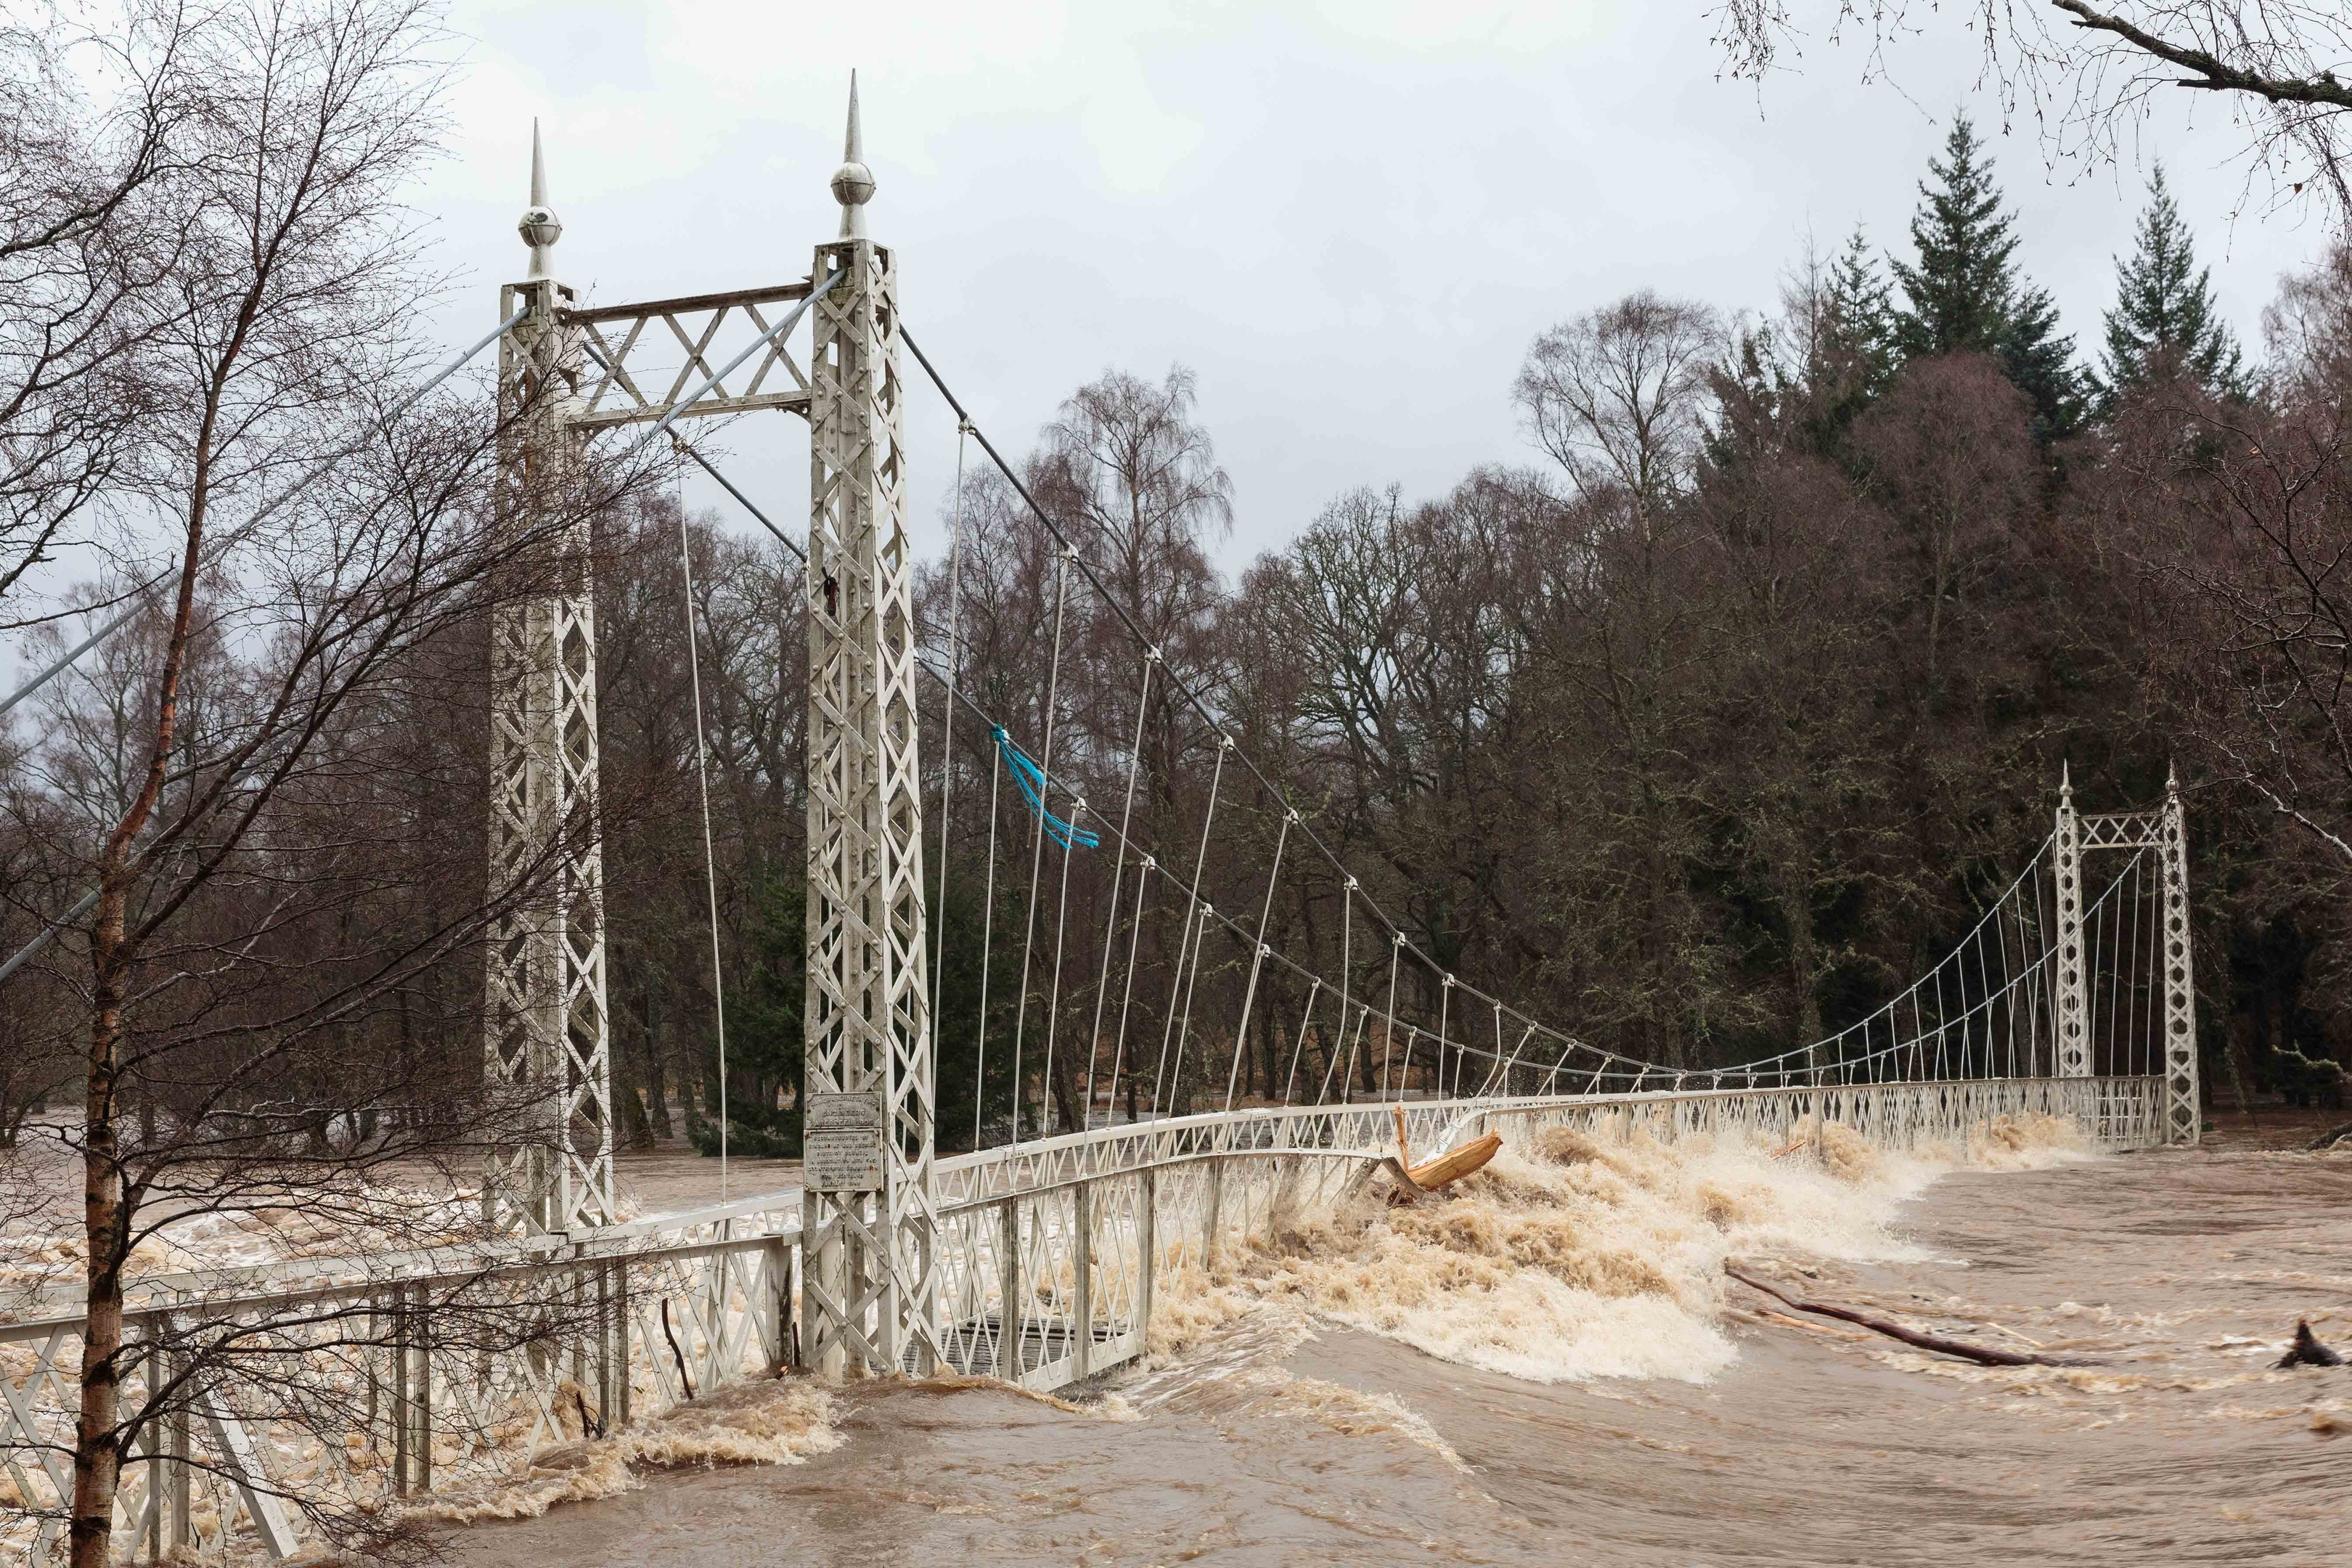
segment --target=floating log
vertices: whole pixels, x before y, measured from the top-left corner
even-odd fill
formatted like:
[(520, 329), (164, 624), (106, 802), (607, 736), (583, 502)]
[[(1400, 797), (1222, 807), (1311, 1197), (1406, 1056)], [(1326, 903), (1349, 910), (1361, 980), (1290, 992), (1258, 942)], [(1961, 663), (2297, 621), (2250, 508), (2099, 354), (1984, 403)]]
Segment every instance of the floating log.
[(2298, 1320), (2293, 1342), (2287, 1352), (2275, 1365), (2275, 1369), (2283, 1370), (2300, 1365), (2335, 1367), (2343, 1364), (2341, 1356), (2315, 1337), (2305, 1320)]
[(1789, 1296), (1726, 1262), (1725, 1274), (1786, 1304), (1791, 1310), (1847, 1321), (1917, 1348), (1989, 1366), (2088, 1366), (2103, 1364), (2097, 1362), (2000, 1351), (1915, 1331), (1843, 1306), (1803, 1300)]
[(1397, 1131), (1401, 1163), (1411, 1184), (1423, 1192), (1437, 1190), (1475, 1172), (1487, 1163), (1503, 1146), (1499, 1134), (1491, 1132), (1417, 1166), (1411, 1164), (1405, 1129), (1405, 1115), (1401, 1104), (1391, 1107)]

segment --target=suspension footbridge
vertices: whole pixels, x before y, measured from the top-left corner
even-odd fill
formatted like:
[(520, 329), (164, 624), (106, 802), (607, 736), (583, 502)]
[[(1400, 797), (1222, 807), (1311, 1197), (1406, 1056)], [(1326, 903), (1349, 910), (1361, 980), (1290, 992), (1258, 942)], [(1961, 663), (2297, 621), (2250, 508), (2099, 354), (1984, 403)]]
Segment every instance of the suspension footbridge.
[[(1641, 1061), (1599, 1047), (1448, 971), (1369, 889), (1097, 566), (971, 418), (899, 314), (898, 255), (866, 231), (871, 197), (853, 86), (843, 163), (830, 180), (842, 218), (802, 279), (700, 296), (589, 306), (554, 274), (557, 220), (534, 135), (526, 277), (500, 291), (498, 345), (503, 526), (527, 529), (593, 441), (648, 442), (696, 419), (785, 412), (807, 422), (813, 489), (802, 557), (808, 639), (804, 1169), (800, 1187), (625, 1224), (618, 1219), (598, 771), (596, 625), (584, 523), (562, 537), (557, 590), (501, 611), (492, 633), (491, 880), (553, 867), (550, 895), (516, 905), (488, 944), (485, 1071), (541, 1108), (539, 1135), (488, 1154), (480, 1207), (495, 1241), (437, 1251), (140, 1278), (131, 1291), (130, 1384), (142, 1398), (203, 1369), (124, 1463), (117, 1526), (149, 1560), (251, 1540), (273, 1560), (304, 1549), (319, 1496), (380, 1509), (503, 1475), (542, 1447), (617, 1429), (730, 1383), (802, 1368), (824, 1377), (983, 1373), (1045, 1390), (1108, 1373), (1145, 1354), (1159, 1292), (1346, 1200), (1375, 1172), (1481, 1135), (1567, 1126), (1595, 1139), (1795, 1138), (1834, 1121), (1890, 1150), (1956, 1147), (2001, 1117), (2055, 1116), (2105, 1150), (2193, 1144), (2200, 1129), (2184, 810), (2177, 784), (2147, 809), (2085, 813), (2062, 775), (2051, 834), (1949, 951), (1878, 1009), (1827, 1038), (1729, 1068)], [(962, 682), (959, 511), (941, 629), (919, 619), (904, 424), (910, 358), (1022, 505), (1046, 574), (1035, 693), (996, 713)], [(25, 1500), (68, 1498), (80, 1314), (52, 1299), (0, 1321), (0, 1466)], [(950, 833), (985, 839), (980, 981), (1017, 974), (1009, 1013), (978, 1009), (975, 1082), (941, 1084), (936, 1068)], [(1284, 943), (1271, 924), (1281, 879), (1306, 866), (1335, 893), (1337, 942)], [(935, 1129), (948, 1094), (991, 1127), (989, 1058), (1013, 1084), (1002, 1142), (942, 1158)], [(1209, 775), (1196, 803), (1154, 810), (1155, 726), (1177, 726)], [(1069, 714), (1077, 688), (1120, 717), (1124, 746), (1079, 740)], [(1082, 651), (1069, 630), (1081, 616), (1116, 635)], [(1272, 840), (1236, 855), (1244, 814)]]

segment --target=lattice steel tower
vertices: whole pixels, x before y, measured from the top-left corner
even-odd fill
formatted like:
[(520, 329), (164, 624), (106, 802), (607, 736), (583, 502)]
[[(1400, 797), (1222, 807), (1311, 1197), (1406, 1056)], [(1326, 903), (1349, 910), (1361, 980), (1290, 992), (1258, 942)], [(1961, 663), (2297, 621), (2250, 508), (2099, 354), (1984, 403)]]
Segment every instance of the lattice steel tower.
[(566, 482), (581, 436), (574, 426), (582, 370), (581, 333), (567, 313), (574, 293), (549, 274), (550, 253), (562, 228), (547, 204), (543, 160), (534, 123), (530, 205), (517, 226), (531, 255), (527, 279), (500, 289), (500, 320), (525, 315), (500, 341), (499, 525), (509, 531), (551, 530), (544, 550), (526, 552), (550, 577), (495, 612), (492, 630), (489, 861), (490, 896), (529, 886), (488, 931), (486, 1068), (492, 1084), (530, 1099), (536, 1125), (528, 1136), (488, 1151), (483, 1197), (485, 1221), (500, 1229), (554, 1234), (606, 1223), (613, 1217), (612, 1124), (598, 770), (594, 621), (586, 521), (567, 504)]
[(913, 552), (905, 527), (905, 473), (895, 255), (866, 237), (864, 210), (876, 184), (864, 162), (854, 76), (842, 165), (830, 183), (843, 213), (838, 240), (815, 249), (811, 363), (812, 510), (806, 568), (809, 636), (807, 969), (805, 994), (803, 1278), (808, 1362), (824, 1373), (930, 1371), (938, 1364), (935, 1218), (932, 1192), (934, 1080), (928, 1000), (912, 590)]
[(2053, 1019), (2056, 1074), (2063, 1079), (2095, 1076), (2093, 1016), (2095, 989), (2087, 967), (2082, 866), (2085, 854), (2109, 850), (2156, 851), (2160, 875), (2160, 963), (2163, 1016), (2161, 1037), (2165, 1086), (2162, 1121), (2168, 1144), (2195, 1145), (2201, 1135), (2201, 1095), (2197, 1039), (2185, 816), (2176, 769), (2168, 772), (2165, 805), (2153, 811), (2084, 815), (2074, 805), (2070, 773), (2063, 769), (2053, 841), (2057, 932)]

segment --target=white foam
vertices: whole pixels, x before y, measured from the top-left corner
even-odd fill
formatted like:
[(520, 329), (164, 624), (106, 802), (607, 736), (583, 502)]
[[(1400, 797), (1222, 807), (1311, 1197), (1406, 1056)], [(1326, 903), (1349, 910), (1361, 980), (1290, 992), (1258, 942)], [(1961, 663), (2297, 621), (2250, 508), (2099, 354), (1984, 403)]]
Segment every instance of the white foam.
[[(1452, 1362), (1538, 1384), (1613, 1377), (1706, 1381), (1738, 1358), (1726, 1329), (1725, 1260), (1742, 1256), (1810, 1257), (1845, 1261), (1922, 1261), (1931, 1256), (1898, 1230), (1902, 1206), (1959, 1162), (2009, 1168), (2081, 1156), (2063, 1124), (2039, 1119), (1990, 1126), (1963, 1154), (1891, 1157), (1832, 1123), (1825, 1155), (1806, 1126), (1790, 1147), (1704, 1135), (1665, 1145), (1642, 1135), (1609, 1142), (1554, 1131), (1507, 1148), (1484, 1171), (1418, 1206), (1347, 1213), (1264, 1247), (1238, 1252), (1213, 1279), (1191, 1279), (1171, 1292), (1175, 1319), (1203, 1336), (1257, 1304), (1284, 1303), (1316, 1320), (1374, 1332)], [(1154, 1349), (1179, 1350), (1187, 1332)]]

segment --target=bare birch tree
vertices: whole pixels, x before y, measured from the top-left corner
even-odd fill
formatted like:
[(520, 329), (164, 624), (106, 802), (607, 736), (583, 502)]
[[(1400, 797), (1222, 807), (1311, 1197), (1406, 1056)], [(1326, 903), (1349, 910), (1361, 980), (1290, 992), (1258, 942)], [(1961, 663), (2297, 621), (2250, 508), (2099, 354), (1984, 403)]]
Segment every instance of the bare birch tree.
[[(131, 36), (167, 39), (186, 111), (169, 123), (138, 214), (143, 256), (164, 258), (171, 310), (147, 312), (110, 368), (136, 386), (136, 419), (94, 458), (51, 468), (33, 532), (79, 508), (100, 509), (123, 542), (125, 588), (148, 581), (135, 542), (163, 534), (169, 559), (144, 621), (46, 700), (42, 740), (28, 761), (48, 802), (47, 853), (96, 889), (95, 905), (46, 968), (79, 996), (84, 1093), (79, 1122), (51, 1129), (81, 1167), (83, 1327), (68, 1515), (74, 1563), (110, 1563), (124, 1456), (226, 1380), (262, 1378), (273, 1405), (326, 1426), (340, 1416), (331, 1378), (303, 1393), (296, 1341), (326, 1353), (363, 1329), (344, 1308), (312, 1324), (299, 1303), (227, 1321), (126, 1321), (142, 1256), (194, 1216), (299, 1215), (315, 1237), (378, 1253), (467, 1230), (447, 1202), (489, 1142), (530, 1136), (530, 1105), (488, 1091), (479, 1068), (480, 943), (490, 919), (543, 895), (550, 868), (526, 865), (493, 886), (481, 869), (486, 631), (493, 606), (578, 580), (586, 521), (631, 486), (612, 464), (579, 464), (535, 495), (528, 526), (504, 514), (494, 479), (500, 432), (486, 402), (457, 395), (391, 421), (385, 410), (426, 356), (416, 313), (432, 289), (402, 196), (444, 132), (439, 17), (422, 0), (246, 0), (194, 16), (133, 5)], [(488, 1315), (489, 1336), (544, 1332), (545, 1314)], [(382, 1531), (348, 1509), (335, 1532)], [(131, 203), (92, 218), (101, 237)], [(585, 816), (556, 838), (596, 831)]]

